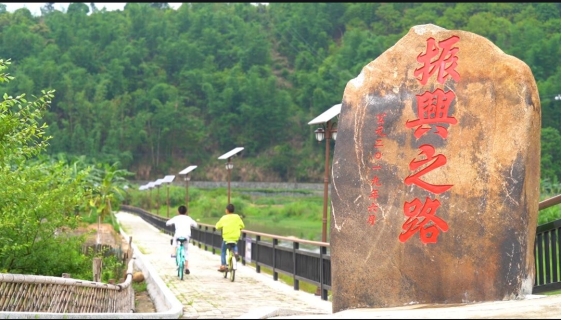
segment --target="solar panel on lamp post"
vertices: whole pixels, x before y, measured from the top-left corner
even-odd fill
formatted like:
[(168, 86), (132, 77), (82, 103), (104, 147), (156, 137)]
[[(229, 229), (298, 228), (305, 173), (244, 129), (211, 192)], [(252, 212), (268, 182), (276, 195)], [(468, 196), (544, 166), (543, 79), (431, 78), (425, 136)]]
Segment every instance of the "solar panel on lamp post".
[(228, 184), (227, 188), (228, 192), (228, 200), (227, 204), (230, 204), (230, 190), (231, 172), (233, 168), (233, 163), (231, 162), (231, 158), (236, 155), (244, 149), (243, 147), (237, 147), (226, 153), (222, 155), (217, 159), (222, 160), (226, 159), (227, 161), (225, 167), (227, 171), (228, 180)]

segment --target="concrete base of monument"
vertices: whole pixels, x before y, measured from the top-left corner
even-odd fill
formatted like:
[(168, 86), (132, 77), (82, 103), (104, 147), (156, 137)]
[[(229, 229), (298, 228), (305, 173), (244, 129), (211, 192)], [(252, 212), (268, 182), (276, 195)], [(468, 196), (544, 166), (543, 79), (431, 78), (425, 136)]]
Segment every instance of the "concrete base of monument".
[(522, 319), (561, 319), (561, 295), (555, 295), (550, 296), (540, 295), (531, 295), (521, 300), (498, 301), (468, 304), (417, 305), (389, 308), (371, 308), (351, 309), (326, 315), (310, 314), (289, 315), (281, 312), (277, 313), (272, 310), (266, 315), (256, 318), (267, 319), (410, 319), (513, 319), (517, 318)]

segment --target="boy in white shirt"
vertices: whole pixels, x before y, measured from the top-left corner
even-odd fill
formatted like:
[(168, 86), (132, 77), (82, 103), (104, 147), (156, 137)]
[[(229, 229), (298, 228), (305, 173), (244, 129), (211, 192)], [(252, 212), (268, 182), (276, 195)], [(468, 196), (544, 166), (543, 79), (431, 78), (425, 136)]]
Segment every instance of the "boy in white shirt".
[(197, 228), (197, 224), (192, 218), (187, 215), (187, 210), (186, 206), (182, 205), (178, 207), (178, 215), (170, 219), (166, 222), (166, 226), (175, 225), (175, 231), (172, 244), (174, 249), (174, 251), (171, 257), (175, 257), (176, 252), (178, 243), (177, 238), (183, 237), (187, 239), (184, 243), (185, 269), (185, 273), (190, 274), (188, 266), (188, 248), (189, 240), (191, 236), (191, 227)]

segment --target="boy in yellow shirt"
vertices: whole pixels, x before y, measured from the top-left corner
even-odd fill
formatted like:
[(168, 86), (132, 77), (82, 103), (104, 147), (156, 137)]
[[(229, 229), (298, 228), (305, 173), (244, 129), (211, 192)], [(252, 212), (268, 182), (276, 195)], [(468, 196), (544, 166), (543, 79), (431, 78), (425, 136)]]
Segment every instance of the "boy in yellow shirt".
[(225, 211), (226, 214), (219, 219), (215, 226), (215, 229), (220, 230), (222, 229), (222, 236), (223, 240), (221, 248), (221, 265), (218, 271), (223, 272), (227, 270), (226, 261), (226, 243), (236, 243), (234, 249), (236, 260), (239, 260), (238, 249), (237, 244), (241, 234), (241, 230), (245, 228), (245, 226), (242, 220), (238, 214), (234, 213), (235, 208), (233, 204), (227, 204)]

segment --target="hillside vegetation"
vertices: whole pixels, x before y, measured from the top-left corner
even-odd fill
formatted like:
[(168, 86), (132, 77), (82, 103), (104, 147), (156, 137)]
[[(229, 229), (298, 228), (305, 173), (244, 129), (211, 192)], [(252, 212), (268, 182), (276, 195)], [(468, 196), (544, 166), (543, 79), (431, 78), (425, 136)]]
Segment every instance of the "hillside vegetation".
[(176, 11), (164, 3), (128, 3), (122, 11), (98, 10), (93, 4), (71, 3), (66, 12), (55, 10), (52, 3), (46, 3), (40, 16), (33, 16), (26, 8), (10, 13), (0, 4), (0, 57), (13, 61), (10, 71), (15, 80), (1, 85), (1, 92), (39, 94), (41, 90), (55, 90), (54, 98), (44, 118), (48, 125), (47, 134), (53, 136), (47, 152), (51, 157), (69, 159), (84, 156), (92, 162), (120, 163), (124, 169), (135, 173), (135, 179), (152, 180), (167, 174), (175, 174), (188, 165), (199, 165), (193, 176), (195, 180), (225, 181), (227, 172), (217, 157), (239, 146), (245, 147), (243, 154), (237, 158), (232, 178), (241, 181), (323, 182), (324, 145), (316, 142), (308, 122), (341, 100), (347, 82), (357, 76), (364, 65), (377, 58), (416, 25), (433, 23), (444, 28), (470, 31), (488, 38), (505, 52), (522, 60), (529, 65), (537, 81), (542, 105), (542, 179), (559, 189), (560, 173), (560, 3), (452, 3), (271, 3), (267, 5), (253, 5), (249, 3), (185, 3)]

